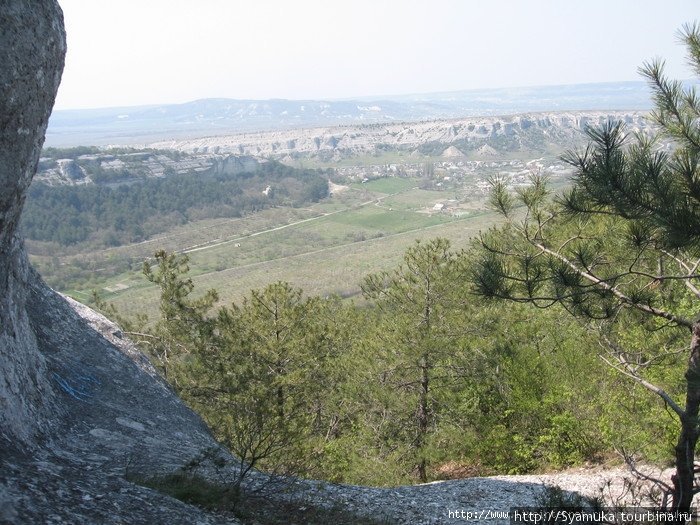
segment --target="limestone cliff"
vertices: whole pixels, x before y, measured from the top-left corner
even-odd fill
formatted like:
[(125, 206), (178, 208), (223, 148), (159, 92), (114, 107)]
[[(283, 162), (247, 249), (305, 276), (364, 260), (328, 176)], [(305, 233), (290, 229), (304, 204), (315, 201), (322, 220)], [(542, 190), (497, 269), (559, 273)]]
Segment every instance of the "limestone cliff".
[(52, 391), (48, 381), (46, 362), (40, 352), (26, 309), (31, 280), (35, 278), (29, 268), (17, 229), (26, 191), (36, 170), (49, 116), (61, 77), (66, 47), (61, 11), (55, 2), (35, 2), (27, 1), (2, 2), (0, 10), (0, 112), (0, 234), (0, 362), (2, 373), (0, 384), (0, 437), (21, 444), (30, 444), (42, 429), (49, 414), (54, 411)]
[(472, 154), (485, 145), (500, 152), (515, 152), (545, 151), (555, 145), (563, 150), (582, 142), (585, 138), (582, 132), (587, 126), (596, 126), (611, 120), (623, 120), (630, 130), (641, 130), (649, 128), (642, 112), (614, 111), (579, 111), (574, 112), (551, 112), (504, 116), (471, 117), (425, 121), (380, 123), (372, 124), (251, 132), (177, 140), (160, 141), (149, 145), (155, 148), (170, 148), (181, 151), (202, 153), (212, 151), (242, 155), (254, 155), (281, 160), (311, 158), (326, 160), (338, 160), (365, 155), (379, 155), (387, 151), (432, 155), (438, 155), (453, 145), (464, 154)]
[(216, 445), (202, 421), (187, 408), (157, 376), (148, 361), (127, 342), (121, 340), (118, 328), (102, 317), (50, 290), (29, 266), (17, 228), (27, 189), (35, 172), (49, 116), (60, 80), (66, 47), (61, 10), (55, 0), (14, 0), (0, 4), (0, 207), (0, 523), (221, 523), (202, 511), (128, 482), (125, 477), (126, 470), (143, 475), (174, 471), (203, 450)]

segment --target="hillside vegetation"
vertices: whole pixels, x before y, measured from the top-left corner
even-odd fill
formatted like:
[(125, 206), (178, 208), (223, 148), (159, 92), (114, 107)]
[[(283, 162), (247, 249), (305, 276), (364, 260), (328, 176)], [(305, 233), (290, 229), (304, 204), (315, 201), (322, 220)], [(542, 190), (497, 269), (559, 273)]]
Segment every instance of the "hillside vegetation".
[[(217, 287), (224, 302), (241, 298), (250, 290), (277, 280), (289, 281), (310, 293), (358, 296), (360, 281), (366, 273), (391, 268), (415, 239), (427, 239), (440, 234), (460, 247), (497, 217), (485, 207), (489, 176), (507, 176), (514, 187), (527, 183), (528, 175), (539, 170), (550, 174), (558, 187), (565, 183), (568, 170), (556, 157), (484, 149), (484, 161), (457, 156), (415, 157), (396, 152), (377, 157), (358, 157), (319, 172), (278, 167), (254, 158), (211, 152), (185, 153), (175, 151), (74, 148), (67, 150), (46, 149), (38, 179), (28, 199), (28, 209), (24, 224), (29, 233), (28, 244), (32, 260), (52, 286), (88, 302), (94, 289), (116, 302), (154, 316), (157, 310), (157, 290), (140, 276), (140, 263), (159, 248), (190, 254), (192, 275), (201, 287)], [(95, 165), (115, 175), (126, 169), (131, 176), (116, 183), (94, 183)], [(318, 193), (330, 186), (331, 196), (315, 202)], [(285, 178), (280, 185), (277, 168), (300, 179)], [(328, 177), (332, 183), (323, 187), (317, 176)], [(285, 185), (291, 184), (292, 195), (285, 195)], [(272, 194), (262, 196), (269, 185)]]
[[(218, 439), (233, 451), (245, 466), (353, 484), (393, 485), (486, 474), (535, 472), (615, 459), (615, 450), (632, 451), (650, 461), (664, 462), (673, 447), (673, 421), (665, 416), (664, 408), (641, 388), (600, 361), (597, 335), (558, 308), (535, 312), (533, 307), (494, 302), (474, 296), (471, 281), (474, 251), (453, 251), (448, 241), (440, 238), (413, 244), (393, 269), (368, 275), (362, 280), (363, 306), (308, 294), (282, 281), (251, 291), (241, 300), (215, 308), (218, 297), (213, 289), (203, 295), (188, 277), (187, 257), (160, 252), (144, 267), (146, 276), (160, 290), (160, 320), (152, 329), (144, 328), (143, 319), (127, 319), (112, 307), (97, 303), (112, 313), (154, 358), (181, 396), (206, 419)], [(667, 381), (683, 367), (677, 356), (656, 369), (654, 378)], [(651, 334), (643, 348), (672, 343), (674, 334)], [(677, 395), (682, 388), (671, 381), (669, 395)]]
[[(552, 155), (515, 154), (497, 140), (480, 149), (477, 154), (490, 160), (470, 159), (456, 147), (436, 145), (439, 156), (406, 158), (401, 151), (386, 151), (390, 162), (345, 164), (321, 175), (268, 162), (252, 173), (169, 174), (165, 177), (143, 177), (135, 184), (41, 186), (46, 197), (60, 195), (68, 207), (81, 202), (69, 190), (131, 196), (115, 203), (138, 215), (163, 219), (168, 213), (188, 211), (180, 222), (166, 218), (161, 235), (109, 247), (96, 237), (58, 243), (31, 241), (36, 265), (84, 301), (97, 288), (93, 303), (120, 318), (127, 331), (151, 354), (181, 396), (207, 420), (218, 439), (235, 453), (243, 466), (349, 483), (391, 485), (479, 474), (533, 472), (612, 459), (618, 450), (633, 451), (651, 461), (664, 462), (673, 448), (673, 422), (665, 420), (663, 406), (598, 359), (599, 335), (588, 325), (566, 316), (566, 309), (554, 307), (535, 317), (533, 308), (479, 298), (472, 282), (480, 255), (469, 241), (499, 221), (488, 207), (489, 188), (495, 185), (524, 197), (526, 205), (512, 212), (517, 219), (527, 208), (528, 197), (546, 178), (555, 192), (567, 187), (570, 172)], [(682, 366), (677, 352), (652, 373), (673, 397), (683, 388), (669, 380)], [(262, 192), (292, 179), (303, 198), (282, 192), (277, 206), (257, 205), (277, 197)], [(678, 333), (652, 331), (643, 345), (672, 346)], [(250, 208), (238, 218), (229, 209), (231, 195), (250, 196)], [(333, 196), (324, 199), (313, 182), (320, 179)], [(173, 198), (148, 201), (147, 190)], [(310, 186), (303, 186), (288, 173), (303, 174)], [(581, 370), (589, 371), (596, 381), (581, 382)], [(235, 190), (249, 182), (253, 193)], [(102, 242), (102, 249), (90, 250), (92, 242)], [(145, 277), (136, 271), (143, 259)]]
[[(253, 172), (233, 173), (200, 172), (174, 173), (162, 178), (139, 178), (133, 181), (119, 171), (115, 176), (130, 182), (117, 185), (93, 184), (53, 186), (41, 181), (35, 182), (30, 189), (22, 224), (24, 235), (30, 240), (45, 241), (68, 245), (89, 241), (94, 248), (139, 242), (151, 236), (196, 219), (240, 217), (266, 208), (278, 206), (295, 206), (316, 201), (328, 195), (327, 180), (318, 172), (310, 170), (299, 170), (271, 161), (263, 163)], [(91, 177), (100, 181), (93, 172)]]
[[(195, 294), (186, 256), (159, 251), (143, 267), (144, 276), (159, 289), (159, 319), (154, 326), (143, 316), (122, 317), (123, 324), (151, 354), (182, 397), (205, 418), (219, 440), (240, 457), (240, 480), (253, 468), (357, 484), (397, 485), (472, 474), (527, 472), (605, 460), (618, 453), (633, 467), (638, 458), (662, 464), (675, 455), (676, 473), (669, 484), (657, 481), (663, 507), (688, 512), (695, 492), (695, 449), (698, 438), (700, 328), (693, 306), (700, 294), (697, 285), (697, 163), (699, 138), (693, 118), (700, 112), (695, 94), (664, 78), (661, 63), (650, 63), (643, 69), (656, 95), (658, 109), (651, 115), (671, 145), (663, 148), (647, 134), (626, 135), (623, 121), (586, 130), (591, 143), (581, 152), (569, 151), (561, 159), (574, 168), (573, 185), (557, 195), (543, 166), (531, 170), (525, 184), (518, 174), (491, 176), (489, 205), (503, 215), (505, 223), (482, 233), (468, 249), (454, 252), (449, 240), (439, 237), (410, 245), (398, 266), (368, 273), (360, 283), (363, 303), (343, 302), (338, 296), (307, 294), (284, 280), (253, 289), (241, 299), (221, 305), (215, 288)], [(401, 213), (404, 194), (399, 181), (381, 181), (378, 188), (392, 192), (372, 203)], [(435, 164), (422, 167), (425, 184), (410, 188), (424, 193), (448, 185), (454, 192), (456, 171), (434, 182)], [(685, 37), (695, 57), (700, 57), (700, 27), (686, 27)], [(378, 224), (356, 216), (350, 223), (356, 228)], [(681, 346), (691, 331), (688, 363)], [(100, 306), (119, 316), (118, 309), (95, 298)], [(436, 203), (432, 210), (442, 212), (448, 201)]]

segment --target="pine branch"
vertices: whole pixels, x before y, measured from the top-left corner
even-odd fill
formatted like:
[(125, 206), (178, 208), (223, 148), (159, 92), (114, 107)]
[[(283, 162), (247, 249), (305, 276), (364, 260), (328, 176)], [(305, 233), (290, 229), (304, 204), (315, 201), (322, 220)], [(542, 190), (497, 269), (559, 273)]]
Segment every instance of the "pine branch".
[(612, 286), (605, 281), (588, 272), (584, 271), (579, 268), (567, 258), (561, 254), (549, 249), (542, 244), (535, 241), (530, 241), (532, 245), (538, 248), (543, 252), (561, 261), (578, 275), (582, 277), (598, 287), (610, 293), (623, 303), (634, 308), (657, 317), (663, 318), (685, 327), (692, 328), (693, 324), (690, 320), (636, 301), (619, 291), (616, 287)]
[[(695, 264), (691, 267), (688, 265), (681, 259), (675, 256), (666, 250), (661, 250), (663, 254), (669, 257), (678, 263), (681, 268), (686, 270), (690, 275), (694, 275), (698, 268), (698, 265), (700, 265), (700, 259), (697, 260)], [(700, 290), (688, 280), (683, 280), (684, 284), (696, 297), (700, 298)]]
[[(632, 379), (648, 390), (660, 396), (669, 407), (676, 413), (679, 418), (683, 418), (685, 415), (685, 411), (661, 388), (645, 380), (634, 372), (620, 368), (601, 355), (599, 358), (609, 366), (618, 372)], [(625, 361), (618, 358), (621, 364), (627, 368), (627, 364)]]

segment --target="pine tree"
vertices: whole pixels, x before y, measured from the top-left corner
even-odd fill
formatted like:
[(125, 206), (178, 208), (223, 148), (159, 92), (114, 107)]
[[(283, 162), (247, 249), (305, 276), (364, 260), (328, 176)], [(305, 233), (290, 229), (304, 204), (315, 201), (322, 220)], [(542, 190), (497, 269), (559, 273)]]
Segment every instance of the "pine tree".
[(143, 333), (131, 334), (157, 359), (166, 378), (178, 389), (179, 384), (182, 359), (196, 350), (210, 343), (214, 327), (208, 313), (219, 298), (215, 290), (209, 290), (201, 297), (194, 299), (190, 296), (194, 289), (192, 279), (186, 276), (189, 271), (187, 255), (179, 255), (161, 250), (155, 253), (153, 262), (145, 261), (143, 265), (143, 272), (147, 279), (160, 288), (160, 310), (161, 318), (152, 333), (148, 334)]
[(436, 415), (433, 392), (436, 382), (436, 376), (445, 377), (445, 372), (440, 368), (446, 356), (457, 353), (454, 342), (448, 333), (448, 315), (457, 308), (453, 301), (458, 268), (458, 259), (450, 249), (450, 241), (438, 238), (425, 243), (418, 242), (406, 251), (402, 265), (392, 272), (385, 272), (368, 276), (362, 284), (362, 289), (366, 298), (376, 301), (379, 306), (387, 312), (383, 338), (381, 344), (387, 369), (383, 373), (385, 383), (392, 387), (397, 387), (411, 404), (406, 409), (413, 417), (410, 447), (414, 449), (416, 471), (421, 482), (426, 482), (428, 465), (425, 449), (428, 437), (435, 427)]
[(253, 468), (263, 468), (271, 472), (283, 472), (297, 475), (312, 472), (315, 467), (315, 437), (319, 435), (327, 417), (325, 400), (332, 385), (328, 385), (336, 348), (332, 330), (326, 328), (325, 303), (319, 298), (304, 298), (301, 291), (284, 282), (276, 282), (253, 292), (240, 303), (221, 308), (213, 321), (215, 329), (210, 345), (200, 345), (188, 367), (194, 386), (190, 397), (212, 427), (216, 436), (224, 442), (239, 459), (243, 475)]
[[(506, 226), (480, 236), (480, 256), (473, 273), (474, 289), (484, 296), (534, 304), (542, 308), (561, 303), (571, 314), (602, 323), (601, 342), (608, 351), (606, 362), (661, 397), (679, 419), (680, 427), (675, 453), (676, 472), (670, 485), (659, 481), (672, 500), (670, 509), (688, 511), (698, 487), (695, 482), (695, 450), (700, 431), (698, 417), (700, 406), (700, 213), (700, 100), (695, 89), (665, 78), (663, 62), (656, 61), (645, 64), (639, 71), (648, 79), (656, 106), (649, 119), (659, 128), (655, 135), (627, 133), (624, 124), (611, 122), (598, 129), (588, 129), (590, 144), (585, 152), (570, 152), (563, 158), (576, 169), (572, 189), (560, 198), (551, 200), (545, 177), (535, 175), (530, 186), (514, 195), (502, 179), (493, 179), (492, 204), (509, 220)], [(622, 347), (611, 326), (625, 322), (645, 324), (654, 329), (685, 330), (689, 348), (685, 376), (684, 403), (644, 377), (644, 369), (663, 355), (645, 356)], [(694, 72), (700, 75), (700, 25), (685, 25), (682, 34)]]

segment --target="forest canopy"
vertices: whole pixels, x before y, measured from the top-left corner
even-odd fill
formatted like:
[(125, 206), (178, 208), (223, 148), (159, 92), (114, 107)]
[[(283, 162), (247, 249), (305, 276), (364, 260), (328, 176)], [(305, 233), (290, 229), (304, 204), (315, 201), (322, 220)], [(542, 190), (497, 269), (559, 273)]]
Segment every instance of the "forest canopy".
[[(139, 179), (127, 184), (113, 185), (52, 186), (39, 182), (32, 184), (29, 191), (22, 222), (23, 234), (30, 240), (55, 242), (65, 246), (95, 239), (99, 245), (113, 246), (140, 241), (170, 228), (175, 224), (183, 224), (195, 219), (229, 217), (238, 217), (270, 207), (284, 205), (296, 206), (326, 197), (328, 193), (327, 179), (317, 170), (300, 170), (272, 161), (262, 163), (257, 171), (237, 174), (194, 173), (174, 174), (164, 178)], [(269, 185), (271, 190), (263, 193)]]

